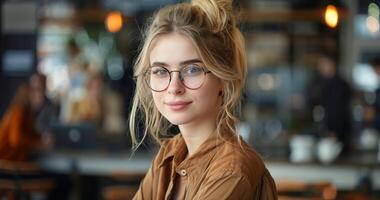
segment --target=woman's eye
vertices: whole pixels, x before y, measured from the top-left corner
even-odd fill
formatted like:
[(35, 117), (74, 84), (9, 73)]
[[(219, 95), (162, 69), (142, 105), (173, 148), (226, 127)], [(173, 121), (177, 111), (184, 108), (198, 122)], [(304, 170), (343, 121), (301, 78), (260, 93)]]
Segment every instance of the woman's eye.
[(160, 76), (160, 77), (168, 75), (168, 72), (164, 69), (160, 68), (162, 69), (152, 69), (151, 71), (152, 75), (156, 76)]
[(196, 75), (203, 72), (202, 68), (196, 65), (191, 65), (187, 66), (187, 67), (183, 69), (184, 74), (189, 75)]

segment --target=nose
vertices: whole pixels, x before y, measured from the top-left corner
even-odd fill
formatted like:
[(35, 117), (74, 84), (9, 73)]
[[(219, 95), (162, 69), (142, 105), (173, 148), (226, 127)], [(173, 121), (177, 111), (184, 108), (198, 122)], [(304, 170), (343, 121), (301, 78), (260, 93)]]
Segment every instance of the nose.
[(169, 94), (174, 94), (176, 95), (183, 94), (185, 90), (184, 86), (182, 85), (179, 73), (176, 73), (172, 72), (171, 76), (171, 80), (168, 87), (167, 92), (168, 90)]

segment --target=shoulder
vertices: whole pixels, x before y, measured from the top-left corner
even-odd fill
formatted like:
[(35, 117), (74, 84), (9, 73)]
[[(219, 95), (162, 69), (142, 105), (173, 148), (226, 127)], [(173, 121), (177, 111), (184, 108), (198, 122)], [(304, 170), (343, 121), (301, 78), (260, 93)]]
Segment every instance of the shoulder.
[(159, 150), (155, 157), (154, 162), (158, 165), (168, 158), (174, 155), (175, 151), (178, 147), (180, 145), (183, 143), (183, 138), (182, 140), (181, 134), (177, 134), (177, 135), (171, 138), (168, 138), (161, 141)]
[(172, 153), (175, 148), (183, 143), (183, 139), (181, 135), (182, 134), (178, 134), (173, 137), (169, 138), (166, 138), (161, 141), (160, 146), (159, 154), (163, 154), (166, 155)]
[(263, 171), (265, 167), (264, 163), (262, 159), (258, 153), (252, 148), (242, 139), (240, 144), (236, 139), (224, 142), (218, 150), (214, 160), (219, 160), (223, 161), (226, 168), (236, 170), (240, 172), (245, 172), (248, 170), (250, 171), (254, 169), (256, 171), (258, 170)]
[(234, 140), (225, 142), (217, 151), (212, 163), (211, 162), (212, 171), (223, 176), (229, 176), (240, 177), (248, 180), (252, 187), (259, 184), (267, 171), (263, 161), (259, 154), (254, 150), (247, 144), (241, 139), (241, 144)]

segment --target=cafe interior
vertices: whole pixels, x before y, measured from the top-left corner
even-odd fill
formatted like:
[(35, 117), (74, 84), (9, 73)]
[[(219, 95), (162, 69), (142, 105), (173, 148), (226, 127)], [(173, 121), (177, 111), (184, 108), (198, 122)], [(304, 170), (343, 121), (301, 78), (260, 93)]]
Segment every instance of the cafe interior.
[[(4, 0), (1, 2), (0, 95), (0, 200), (27, 199), (111, 200), (132, 199), (153, 158), (159, 147), (151, 138), (147, 138), (136, 151), (132, 150), (128, 119), (135, 88), (133, 65), (139, 50), (147, 23), (154, 12), (165, 5), (181, 2), (177, 0)], [(262, 157), (277, 186), (279, 199), (362, 200), (380, 199), (380, 0), (233, 0), (239, 27), (245, 37), (248, 68), (247, 78), (242, 97), (241, 120), (237, 127), (239, 133)], [(19, 151), (26, 151), (17, 156), (10, 153), (5, 141), (8, 130), (5, 124), (13, 120), (11, 127), (20, 132), (31, 129), (15, 128), (33, 126), (37, 129), (31, 136), (25, 136)], [(39, 111), (31, 114), (30, 123), (23, 118), (12, 119), (10, 113), (26, 101)], [(179, 129), (173, 127), (169, 134), (175, 135)], [(40, 140), (36, 149), (36, 137)]]

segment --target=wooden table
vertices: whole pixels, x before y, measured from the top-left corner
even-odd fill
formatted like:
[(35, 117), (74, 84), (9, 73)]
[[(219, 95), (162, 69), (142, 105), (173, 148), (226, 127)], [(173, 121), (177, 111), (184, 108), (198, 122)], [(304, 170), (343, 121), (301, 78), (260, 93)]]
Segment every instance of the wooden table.
[(151, 152), (141, 153), (143, 152), (136, 153), (133, 157), (129, 152), (113, 153), (109, 153), (98, 151), (87, 152), (71, 151), (60, 151), (55, 152), (47, 153), (40, 157), (39, 162), (42, 168), (48, 171), (56, 172), (61, 173), (70, 173), (74, 171), (82, 175), (86, 175), (103, 176), (111, 175), (116, 172), (135, 173), (145, 173), (149, 169), (151, 162), (153, 158), (153, 153)]
[[(342, 159), (332, 164), (326, 165), (317, 162), (305, 163), (292, 163), (285, 159), (278, 159), (267, 157), (265, 162), (270, 172), (275, 180), (294, 180), (307, 182), (330, 181), (340, 190), (349, 190), (354, 189), (360, 178), (367, 172), (372, 179), (374, 188), (380, 191), (380, 164), (369, 155), (365, 160), (363, 156), (353, 155), (353, 157)], [(95, 152), (72, 152), (67, 151), (63, 152), (53, 152), (43, 155), (39, 162), (42, 168), (48, 171), (63, 173), (70, 173), (74, 171), (82, 175), (99, 176), (106, 176), (111, 175), (116, 172), (132, 174), (135, 173), (139, 174), (144, 173), (149, 169), (152, 160), (154, 156), (154, 152), (138, 152), (132, 158), (128, 152), (115, 153)]]

